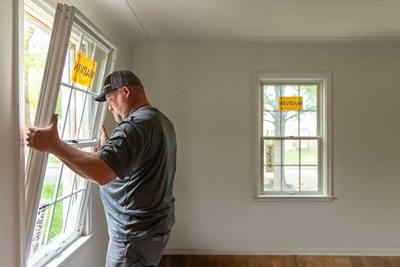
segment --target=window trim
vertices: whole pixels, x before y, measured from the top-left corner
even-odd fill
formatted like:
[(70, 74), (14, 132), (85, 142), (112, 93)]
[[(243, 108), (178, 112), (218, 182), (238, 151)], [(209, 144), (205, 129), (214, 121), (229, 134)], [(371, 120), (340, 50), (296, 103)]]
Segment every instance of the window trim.
[[(331, 201), (336, 198), (333, 196), (332, 165), (332, 90), (331, 82), (332, 80), (332, 74), (328, 72), (298, 73), (272, 73), (255, 73), (253, 79), (253, 110), (252, 114), (253, 122), (253, 162), (254, 192), (253, 197), (254, 201)], [(313, 195), (292, 195), (288, 194), (284, 195), (272, 195), (260, 194), (261, 190), (262, 156), (261, 142), (262, 138), (262, 114), (261, 110), (263, 98), (262, 88), (265, 83), (283, 83), (316, 83), (320, 84), (321, 89), (319, 93), (319, 99), (318, 104), (323, 107), (318, 118), (319, 123), (322, 123), (321, 134), (322, 142), (321, 149), (321, 160), (319, 170), (322, 176), (322, 190), (321, 194)]]

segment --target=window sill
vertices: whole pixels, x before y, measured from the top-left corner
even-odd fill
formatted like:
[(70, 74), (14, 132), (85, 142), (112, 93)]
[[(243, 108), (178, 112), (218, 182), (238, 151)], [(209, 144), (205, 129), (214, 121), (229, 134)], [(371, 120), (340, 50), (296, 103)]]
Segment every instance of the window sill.
[(91, 238), (92, 238), (93, 234), (86, 236), (82, 236), (69, 246), (63, 251), (55, 258), (46, 264), (46, 266), (63, 266), (63, 263), (68, 261), (71, 257), (85, 246), (86, 246)]
[(332, 196), (275, 196), (267, 195), (269, 196), (263, 195), (257, 195), (259, 196), (254, 196), (253, 199), (256, 202), (261, 202), (265, 201), (280, 202), (278, 201), (287, 202), (293, 201), (296, 202), (330, 202), (336, 199), (336, 197)]

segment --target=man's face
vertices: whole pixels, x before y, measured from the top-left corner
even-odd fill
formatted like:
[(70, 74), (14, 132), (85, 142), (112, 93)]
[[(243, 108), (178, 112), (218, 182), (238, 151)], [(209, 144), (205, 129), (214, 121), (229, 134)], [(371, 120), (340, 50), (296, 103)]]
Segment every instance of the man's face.
[(106, 95), (106, 98), (108, 105), (109, 110), (113, 113), (115, 121), (118, 123), (122, 122), (124, 120), (119, 112), (121, 111), (120, 108), (120, 88), (117, 89), (111, 92)]

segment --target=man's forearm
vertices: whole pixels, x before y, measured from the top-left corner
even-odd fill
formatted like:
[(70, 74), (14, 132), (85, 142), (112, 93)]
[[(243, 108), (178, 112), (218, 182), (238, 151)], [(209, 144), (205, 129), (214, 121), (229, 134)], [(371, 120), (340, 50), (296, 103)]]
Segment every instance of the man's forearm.
[(91, 180), (102, 185), (107, 183), (116, 178), (116, 175), (100, 157), (97, 153), (88, 152), (80, 150), (60, 140), (57, 145), (51, 148), (49, 152), (57, 157), (69, 168), (76, 173), (84, 178)]

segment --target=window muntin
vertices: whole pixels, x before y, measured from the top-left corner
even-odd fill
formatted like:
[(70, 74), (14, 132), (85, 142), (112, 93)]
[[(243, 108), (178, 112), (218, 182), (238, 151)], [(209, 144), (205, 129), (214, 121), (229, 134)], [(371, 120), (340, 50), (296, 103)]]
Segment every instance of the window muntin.
[[(255, 97), (257, 122), (256, 151), (257, 180), (255, 197), (259, 199), (286, 199), (326, 197), (331, 197), (330, 158), (330, 136), (329, 132), (330, 116), (328, 112), (329, 108), (329, 90), (330, 74), (274, 74), (257, 74), (255, 79), (256, 85)], [(301, 106), (294, 108), (282, 108), (281, 104), (289, 98), (292, 102), (293, 97), (297, 100), (301, 100)]]
[[(38, 101), (35, 124), (41, 126), (52, 113), (59, 113), (58, 128), (60, 138), (72, 146), (85, 151), (93, 152), (97, 149), (98, 141), (98, 130), (104, 115), (104, 106), (93, 100), (100, 93), (104, 76), (111, 72), (117, 49), (75, 8), (59, 4), (57, 13), (69, 12), (66, 16), (56, 16), (54, 25), (59, 25), (53, 31), (49, 52), (43, 78), (42, 87)], [(28, 155), (27, 166), (27, 190), (26, 194), (27, 208), (28, 226), (27, 249), (29, 253), (28, 266), (43, 266), (69, 245), (82, 235), (89, 194), (90, 182), (77, 175), (55, 157), (51, 155), (44, 157), (42, 153), (31, 150)], [(75, 60), (79, 51), (97, 63), (92, 89), (71, 81), (72, 73), (77, 66)], [(63, 53), (66, 60), (59, 60)], [(67, 33), (64, 29), (71, 29)], [(90, 232), (89, 228), (84, 232)]]

